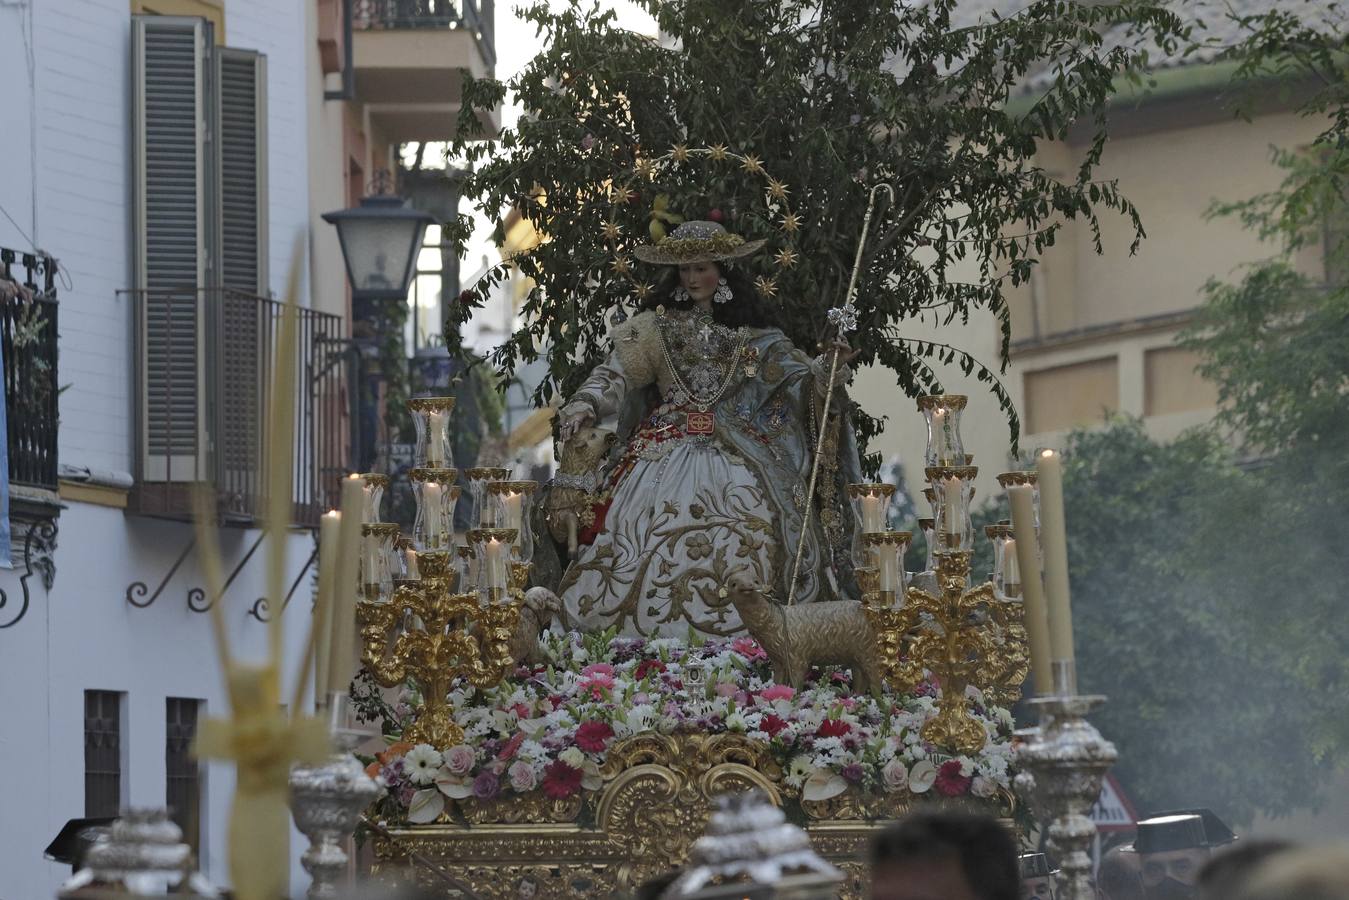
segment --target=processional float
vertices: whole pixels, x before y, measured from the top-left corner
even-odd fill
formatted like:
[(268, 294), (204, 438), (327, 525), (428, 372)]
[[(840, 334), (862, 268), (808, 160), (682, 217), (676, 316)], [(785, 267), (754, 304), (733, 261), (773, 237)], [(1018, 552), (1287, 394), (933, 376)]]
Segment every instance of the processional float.
[[(452, 699), (456, 685), (491, 687), (510, 677), (521, 653), (520, 627), (533, 545), (530, 511), (536, 486), (501, 468), (470, 468), (465, 473), (479, 518), (462, 545), (455, 540), (454, 516), (460, 489), (449, 446), (454, 399), (431, 397), (408, 404), (417, 430), (416, 465), (409, 473), (418, 510), (410, 537), (379, 518), (388, 476), (367, 474), (345, 480), (341, 515), (325, 515), (320, 534), (320, 586), (314, 626), (317, 719), (301, 716), (275, 721), (275, 665), (255, 677), (229, 676), (241, 695), (234, 720), (209, 729), (202, 749), (238, 761), (243, 812), (274, 832), (278, 772), (287, 777), (295, 822), (312, 842), (302, 861), (313, 878), (308, 897), (336, 897), (350, 867), (345, 850), (364, 813), (384, 790), (350, 752), (366, 734), (351, 728), (348, 692), (356, 653), (379, 686), (409, 689), (413, 703), (402, 739), (445, 749), (464, 739)], [(976, 753), (991, 737), (970, 704), (1014, 704), (1028, 671), (1033, 674), (1040, 725), (1021, 733), (1016, 784), (1043, 821), (1061, 864), (1060, 897), (1090, 898), (1088, 848), (1095, 830), (1087, 814), (1116, 751), (1084, 718), (1102, 698), (1076, 694), (1062, 506), (1061, 459), (1051, 450), (1040, 455), (1034, 471), (1006, 472), (997, 478), (1011, 499), (1012, 518), (984, 530), (993, 545), (993, 571), (985, 582), (970, 578), (975, 539), (970, 513), (976, 469), (961, 440), (962, 395), (936, 395), (918, 400), (927, 428), (926, 473), (933, 516), (920, 521), (929, 553), (923, 571), (909, 574), (903, 562), (913, 534), (888, 529), (885, 512), (895, 488), (881, 483), (847, 486), (857, 527), (852, 550), (868, 644), (861, 649), (894, 695), (934, 687), (936, 712), (920, 731), (939, 759)], [(448, 885), (481, 897), (611, 895), (685, 862), (719, 795), (757, 789), (776, 806), (791, 798), (803, 812), (821, 878), (804, 896), (860, 896), (864, 883), (861, 858), (878, 821), (901, 815), (914, 801), (855, 785), (823, 799), (809, 799), (761, 744), (742, 734), (670, 734), (635, 733), (610, 745), (592, 803), (535, 796), (488, 800), (466, 796), (445, 804), (427, 824), (366, 820), (375, 834), (373, 876)], [(230, 870), (241, 900), (274, 900), (281, 875), (274, 865), (241, 865)], [(756, 820), (778, 829), (781, 820), (748, 807), (727, 807), (715, 829), (742, 829)], [(854, 276), (844, 304), (829, 316), (841, 335), (855, 327)], [(1015, 799), (1001, 791), (982, 807), (1010, 817)], [(232, 859), (259, 843), (232, 826)], [(696, 866), (736, 866), (706, 850), (693, 853)], [(289, 484), (272, 484), (273, 497), (290, 497)], [(273, 738), (253, 741), (254, 725)], [(272, 471), (290, 469), (279, 456)], [(788, 584), (796, 583), (799, 551)], [(271, 433), (288, 434), (279, 420)]]

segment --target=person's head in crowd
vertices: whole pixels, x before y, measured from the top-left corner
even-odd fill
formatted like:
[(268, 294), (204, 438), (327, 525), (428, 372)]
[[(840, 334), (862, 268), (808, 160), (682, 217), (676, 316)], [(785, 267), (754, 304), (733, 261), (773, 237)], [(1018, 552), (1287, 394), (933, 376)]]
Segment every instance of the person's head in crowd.
[(1200, 900), (1230, 900), (1241, 886), (1247, 883), (1254, 872), (1273, 856), (1290, 850), (1295, 846), (1287, 841), (1271, 839), (1256, 839), (1242, 841), (1215, 853), (1199, 872), (1196, 883)]
[(1197, 882), (1199, 873), (1212, 855), (1213, 849), (1235, 841), (1237, 836), (1209, 809), (1186, 809), (1159, 813), (1138, 822), (1136, 837), (1132, 847), (1139, 857), (1140, 878), (1146, 900), (1191, 900), (1197, 896)]
[(1322, 847), (1289, 849), (1271, 855), (1253, 870), (1244, 885), (1231, 895), (1230, 900), (1349, 900), (1349, 845), (1335, 845)]
[(1026, 900), (1055, 900), (1054, 875), (1056, 870), (1052, 869), (1045, 854), (1036, 852), (1022, 854), (1019, 859), (1022, 885), (1022, 897)]
[(925, 812), (909, 816), (883, 831), (872, 845), (871, 861), (871, 900), (1018, 900), (1021, 886), (1016, 842), (1009, 830), (992, 817), (953, 812)]
[(1116, 846), (1103, 853), (1096, 878), (1098, 900), (1142, 900), (1143, 896), (1139, 870), (1139, 857), (1132, 849), (1122, 846)]

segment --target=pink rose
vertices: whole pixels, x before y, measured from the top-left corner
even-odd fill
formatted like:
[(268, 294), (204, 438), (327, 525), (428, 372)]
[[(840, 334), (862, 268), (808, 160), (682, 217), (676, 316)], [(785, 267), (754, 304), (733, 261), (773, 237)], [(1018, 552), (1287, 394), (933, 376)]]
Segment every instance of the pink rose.
[(472, 769), (476, 761), (475, 752), (470, 746), (460, 744), (445, 752), (444, 757), (444, 765), (452, 775), (461, 776), (467, 775)]
[(885, 791), (890, 792), (897, 792), (902, 790), (908, 785), (908, 771), (904, 764), (898, 759), (893, 759), (883, 767), (881, 775)]
[(583, 677), (588, 677), (603, 676), (612, 679), (614, 672), (613, 666), (606, 663), (597, 663), (586, 666), (581, 673)]
[(716, 682), (715, 691), (718, 697), (727, 697), (734, 696), (739, 690), (738, 686), (732, 682)]
[(517, 760), (508, 768), (508, 777), (512, 789), (519, 793), (523, 793), (534, 790), (537, 786), (537, 779), (532, 765), (524, 760)]
[(795, 694), (795, 689), (787, 685), (782, 685), (774, 684), (764, 689), (760, 692), (760, 696), (765, 700), (769, 701), (784, 700), (789, 700), (793, 698)]

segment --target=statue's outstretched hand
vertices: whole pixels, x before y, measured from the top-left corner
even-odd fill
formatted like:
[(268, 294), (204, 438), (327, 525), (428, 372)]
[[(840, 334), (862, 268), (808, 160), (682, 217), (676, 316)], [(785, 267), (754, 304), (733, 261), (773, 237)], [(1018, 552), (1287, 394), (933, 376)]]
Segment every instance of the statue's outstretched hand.
[(829, 352), (835, 350), (839, 352), (838, 364), (845, 367), (860, 355), (861, 350), (851, 348), (848, 342), (840, 337), (828, 342), (822, 342), (819, 346), (822, 356), (827, 358)]
[(595, 422), (596, 417), (593, 409), (590, 404), (582, 400), (575, 400), (560, 409), (559, 414), (561, 421), (559, 432), (560, 439), (564, 444), (580, 429)]

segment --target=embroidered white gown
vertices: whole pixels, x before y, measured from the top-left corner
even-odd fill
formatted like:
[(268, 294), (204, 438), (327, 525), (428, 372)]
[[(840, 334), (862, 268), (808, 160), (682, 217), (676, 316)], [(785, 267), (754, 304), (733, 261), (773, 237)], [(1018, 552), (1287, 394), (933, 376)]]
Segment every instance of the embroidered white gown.
[[(818, 364), (804, 356), (776, 329), (728, 329), (692, 313), (647, 311), (614, 328), (614, 353), (591, 374), (570, 405), (587, 402), (600, 420), (620, 414), (626, 405), (641, 409), (630, 434), (620, 433), (622, 448), (607, 479), (610, 501), (597, 509), (597, 519), (558, 590), (572, 625), (590, 631), (616, 626), (626, 634), (686, 637), (691, 630), (725, 636), (743, 630), (734, 608), (717, 594), (731, 571), (747, 565), (782, 597), (801, 528), (812, 441), (809, 428), (824, 387)], [(800, 600), (832, 599), (838, 591), (830, 569), (840, 549), (846, 557), (847, 536), (842, 517), (848, 510), (840, 489), (816, 492), (827, 501), (812, 517), (797, 595)], [(856, 454), (850, 436), (836, 445), (825, 481), (856, 480)]]

